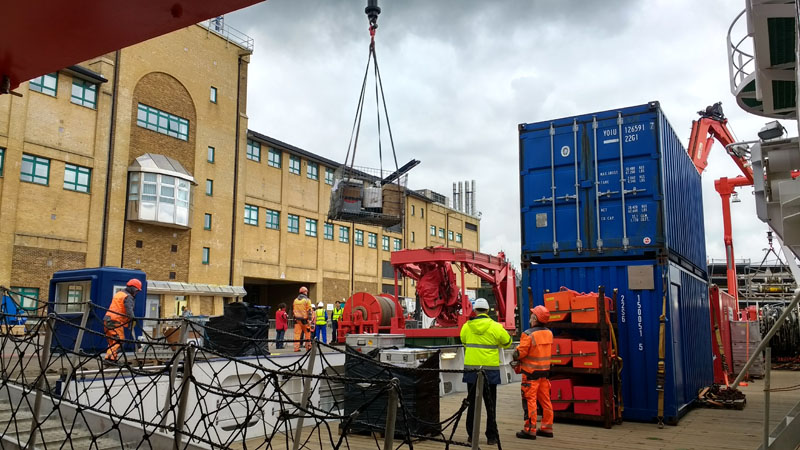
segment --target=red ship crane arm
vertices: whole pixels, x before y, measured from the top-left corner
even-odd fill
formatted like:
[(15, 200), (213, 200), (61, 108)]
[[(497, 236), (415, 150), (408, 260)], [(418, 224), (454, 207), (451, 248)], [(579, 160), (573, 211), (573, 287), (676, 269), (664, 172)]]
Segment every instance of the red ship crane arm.
[[(503, 253), (493, 256), (464, 249), (437, 247), (429, 247), (422, 249), (409, 249), (393, 252), (391, 256), (391, 263), (397, 272), (417, 281), (418, 294), (424, 310), (435, 318), (437, 322), (451, 326), (460, 326), (471, 312), (471, 306), (465, 294), (464, 275), (468, 273), (474, 274), (492, 286), (495, 299), (498, 321), (508, 330), (515, 330), (516, 286), (516, 273), (506, 260)], [(419, 281), (436, 273), (437, 289), (421, 289)], [(454, 281), (456, 276), (451, 269), (454, 264), (461, 274), (461, 288)]]
[(715, 181), (715, 188), (720, 195), (722, 203), (724, 238), (726, 253), (726, 267), (728, 291), (738, 302), (738, 284), (736, 272), (732, 234), (732, 224), (730, 206), (730, 197), (738, 187), (753, 185), (754, 180), (752, 168), (744, 155), (728, 147), (736, 141), (729, 129), (721, 107), (721, 101), (699, 112), (701, 119), (693, 121), (690, 139), (687, 151), (699, 173), (702, 174), (708, 164), (708, 156), (715, 140), (724, 146), (731, 157), (743, 174), (733, 178), (724, 177)]

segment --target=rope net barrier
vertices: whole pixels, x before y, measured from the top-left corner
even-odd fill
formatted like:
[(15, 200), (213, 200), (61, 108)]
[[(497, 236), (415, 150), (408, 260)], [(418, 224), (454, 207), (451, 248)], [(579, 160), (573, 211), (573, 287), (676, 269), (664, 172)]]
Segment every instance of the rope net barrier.
[[(439, 443), (445, 448), (469, 446), (462, 430), (469, 399), (464, 398), (457, 410), (440, 419), (439, 400), (440, 374), (447, 373), (457, 375), (466, 371), (440, 369), (438, 353), (417, 367), (400, 367), (378, 361), (375, 355), (314, 341), (310, 351), (270, 356), (269, 344), (277, 341), (244, 337), (186, 319), (133, 318), (137, 321), (177, 326), (177, 339), (143, 333), (137, 339), (129, 338), (131, 330), (125, 329), (125, 339), (116, 339), (123, 346), (116, 361), (106, 361), (106, 346), (85, 345), (89, 342), (106, 342), (106, 334), (91, 325), (93, 317), (102, 319), (107, 309), (86, 301), (81, 314), (54, 314), (54, 305), (40, 300), (36, 308), (0, 312), (0, 448), (78, 448), (85, 449), (138, 448), (346, 449), (357, 448), (411, 448), (422, 439)], [(243, 347), (252, 347), (248, 357), (234, 357), (218, 350), (205, 339), (189, 340), (188, 336), (208, 337), (209, 331), (239, 339)], [(23, 297), (0, 286), (0, 293), (16, 302)], [(395, 430), (390, 440), (385, 437), (390, 426)], [(395, 412), (387, 405), (397, 404)]]

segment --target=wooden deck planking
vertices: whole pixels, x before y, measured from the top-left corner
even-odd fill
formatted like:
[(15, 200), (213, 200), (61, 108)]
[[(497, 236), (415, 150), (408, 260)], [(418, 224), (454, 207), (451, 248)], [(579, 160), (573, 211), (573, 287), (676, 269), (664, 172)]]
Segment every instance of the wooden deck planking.
[[(534, 441), (516, 439), (515, 434), (522, 426), (522, 412), (519, 387), (519, 383), (500, 386), (498, 390), (498, 424), (503, 450), (527, 450), (536, 447), (552, 449), (575, 450), (590, 448), (599, 449), (633, 450), (642, 449), (676, 450), (754, 450), (761, 444), (762, 422), (764, 408), (763, 380), (758, 380), (741, 389), (747, 396), (747, 404), (743, 411), (720, 409), (694, 408), (685, 415), (676, 427), (667, 425), (661, 430), (655, 424), (627, 422), (609, 429), (593, 424), (556, 423), (554, 429), (556, 437), (552, 439), (540, 438)], [(787, 392), (773, 392), (771, 396), (771, 428), (775, 426), (792, 407), (800, 401), (800, 390)], [(782, 387), (800, 384), (800, 372), (775, 371), (772, 375), (772, 387)], [(379, 438), (377, 447), (374, 438), (365, 436), (348, 436), (349, 449), (362, 450), (382, 448), (383, 440)], [(441, 417), (446, 417), (455, 412), (461, 403), (463, 395), (451, 395), (441, 399)], [(444, 449), (444, 443), (426, 441), (414, 442), (414, 449), (425, 450)], [(306, 448), (323, 450), (331, 447), (325, 438), (319, 447), (319, 436), (314, 436)], [(455, 439), (466, 442), (465, 413), (455, 434)], [(258, 439), (247, 442), (247, 448), (256, 448), (259, 444)], [(497, 448), (487, 445), (483, 436), (480, 441), (482, 449)], [(283, 449), (283, 442), (277, 445), (273, 442), (272, 448)], [(455, 449), (468, 447), (450, 446)]]

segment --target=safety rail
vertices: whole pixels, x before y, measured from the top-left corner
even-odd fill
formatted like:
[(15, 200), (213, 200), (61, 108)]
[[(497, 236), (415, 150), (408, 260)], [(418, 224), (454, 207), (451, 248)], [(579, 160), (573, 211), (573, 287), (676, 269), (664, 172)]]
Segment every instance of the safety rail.
[(734, 43), (732, 36), (734, 29), (741, 18), (746, 15), (747, 8), (738, 14), (729, 28), (727, 36), (728, 61), (731, 93), (736, 97), (742, 88), (751, 80), (756, 68), (753, 47), (753, 34), (746, 23), (747, 30), (746, 34)]
[(224, 17), (217, 17), (197, 24), (205, 28), (210, 32), (218, 35), (227, 41), (252, 52), (254, 48), (254, 39), (242, 32), (224, 23)]

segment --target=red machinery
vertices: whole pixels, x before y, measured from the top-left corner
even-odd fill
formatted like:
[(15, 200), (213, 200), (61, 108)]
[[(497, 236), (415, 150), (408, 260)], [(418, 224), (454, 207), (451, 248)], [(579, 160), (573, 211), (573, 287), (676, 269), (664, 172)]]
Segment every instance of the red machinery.
[[(514, 269), (506, 262), (504, 253), (493, 256), (458, 248), (431, 247), (422, 249), (410, 249), (392, 252), (391, 263), (395, 270), (395, 294), (399, 291), (398, 281), (401, 275), (416, 280), (416, 289), (423, 312), (436, 320), (436, 326), (426, 329), (406, 329), (401, 307), (397, 295), (381, 294), (377, 296), (361, 292), (353, 294), (345, 303), (342, 318), (339, 322), (339, 341), (344, 341), (346, 335), (352, 333), (382, 333), (403, 334), (409, 337), (458, 337), (462, 327), (472, 313), (472, 306), (465, 292), (465, 276), (472, 273), (491, 285), (495, 296), (498, 321), (508, 330), (515, 330), (516, 286)], [(454, 265), (460, 274), (460, 285), (456, 280)]]
[(720, 101), (702, 111), (698, 112), (702, 118), (693, 122), (690, 139), (687, 151), (700, 175), (708, 165), (708, 156), (715, 139), (723, 145), (743, 174), (733, 178), (724, 177), (715, 181), (715, 188), (720, 195), (722, 202), (724, 237), (726, 252), (727, 284), (729, 293), (738, 301), (738, 285), (735, 266), (730, 205), (730, 197), (738, 187), (753, 185), (753, 171), (744, 155), (727, 147), (735, 141), (727, 126), (727, 120), (724, 116)]
[(733, 375), (731, 333), (730, 322), (739, 320), (739, 314), (738, 303), (733, 296), (719, 289), (715, 284), (709, 288), (711, 310), (712, 348), (714, 356), (714, 383), (729, 385), (728, 376)]

